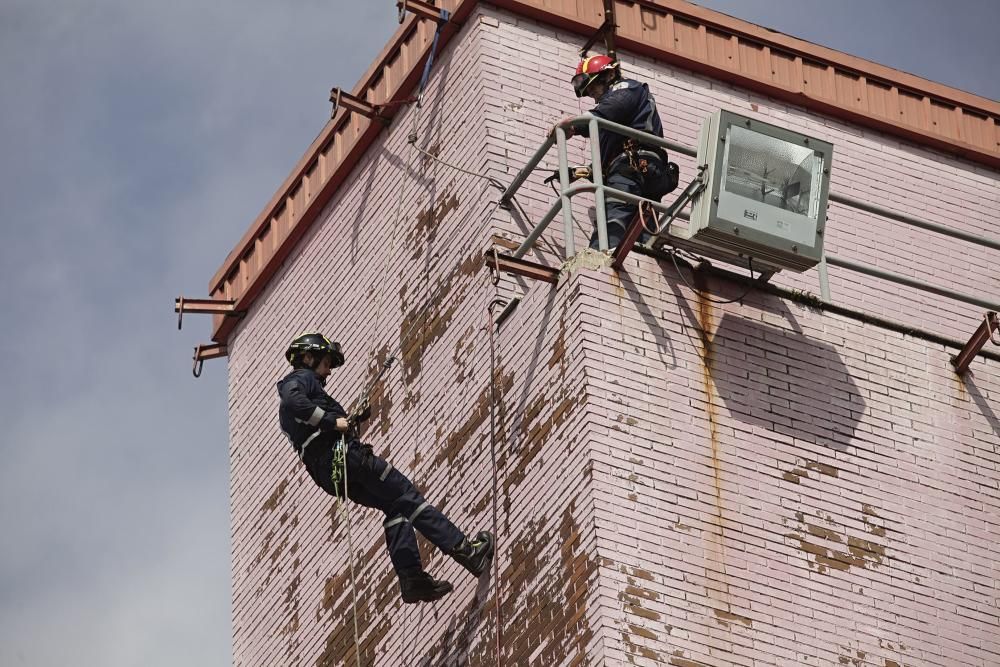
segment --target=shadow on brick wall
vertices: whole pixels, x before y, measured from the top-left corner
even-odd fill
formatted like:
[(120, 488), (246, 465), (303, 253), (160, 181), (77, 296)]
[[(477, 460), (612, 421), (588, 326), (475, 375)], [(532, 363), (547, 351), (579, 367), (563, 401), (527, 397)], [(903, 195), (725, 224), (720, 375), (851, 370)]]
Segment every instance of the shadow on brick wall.
[(969, 374), (962, 380), (965, 387), (987, 422), (996, 436), (999, 443), (1000, 441), (1000, 420), (994, 412), (987, 399), (982, 393), (974, 381), (974, 374)]
[(803, 333), (789, 311), (780, 302), (765, 305), (788, 320), (792, 330), (771, 325), (757, 319), (726, 313), (713, 333), (711, 341), (711, 376), (719, 396), (735, 419), (775, 432), (811, 442), (838, 451), (844, 451), (849, 448), (865, 404), (846, 365), (834, 345), (813, 339)]

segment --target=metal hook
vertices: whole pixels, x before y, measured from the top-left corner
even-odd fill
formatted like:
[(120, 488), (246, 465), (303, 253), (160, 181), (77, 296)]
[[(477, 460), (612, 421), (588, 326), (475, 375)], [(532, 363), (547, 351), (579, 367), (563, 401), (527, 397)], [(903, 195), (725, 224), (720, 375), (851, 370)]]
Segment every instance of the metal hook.
[(184, 310), (184, 297), (180, 296), (178, 299), (178, 330), (182, 330), (182, 321)]
[(192, 373), (195, 378), (200, 378), (202, 372), (203, 364), (203, 359), (200, 358), (200, 350), (201, 346), (199, 345), (194, 348), (195, 352), (194, 352)]
[(396, 4), (398, 11), (398, 23), (401, 24), (404, 22), (406, 14), (406, 5), (404, 0), (397, 0)]
[[(991, 311), (987, 311), (985, 314), (986, 329), (989, 335), (989, 341), (995, 345), (1000, 346), (1000, 317), (997, 312)], [(996, 336), (994, 336), (994, 329), (996, 332)]]
[(490, 269), (491, 277), (491, 281), (494, 287), (498, 286), (501, 278), (499, 267), (499, 261), (496, 247), (495, 245), (492, 249), (494, 264)]

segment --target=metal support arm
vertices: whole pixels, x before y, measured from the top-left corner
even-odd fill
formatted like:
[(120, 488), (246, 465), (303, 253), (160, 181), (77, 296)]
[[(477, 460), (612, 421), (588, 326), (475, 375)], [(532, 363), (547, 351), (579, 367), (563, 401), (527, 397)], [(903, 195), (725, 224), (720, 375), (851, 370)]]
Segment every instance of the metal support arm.
[(430, 3), (419, 0), (397, 0), (396, 5), (398, 12), (398, 21), (401, 25), (404, 22), (407, 11), (411, 12), (421, 18), (457, 24), (451, 17), (449, 12), (447, 16), (442, 15), (448, 12)]
[(388, 119), (382, 116), (380, 108), (345, 91), (338, 87), (331, 89), (330, 98), (332, 105), (331, 118), (335, 117), (338, 110), (342, 108), (350, 112), (357, 113), (371, 119), (377, 119), (386, 123)]
[(1000, 317), (997, 312), (989, 311), (985, 313), (984, 320), (960, 353), (951, 359), (952, 364), (959, 375), (963, 375), (968, 369), (972, 361), (985, 345), (987, 341), (1000, 346)]
[(208, 314), (239, 317), (245, 314), (244, 311), (235, 311), (235, 300), (201, 299), (191, 299), (180, 296), (175, 301), (175, 312), (178, 313), (178, 330), (182, 330), (182, 320), (184, 313), (189, 313)]

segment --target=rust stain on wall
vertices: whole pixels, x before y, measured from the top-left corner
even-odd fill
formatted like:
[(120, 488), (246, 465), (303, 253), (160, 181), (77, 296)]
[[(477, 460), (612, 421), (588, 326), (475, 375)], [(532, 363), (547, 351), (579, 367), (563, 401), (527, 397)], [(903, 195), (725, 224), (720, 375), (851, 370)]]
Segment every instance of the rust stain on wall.
[(450, 195), (444, 194), (436, 203), (417, 216), (417, 222), (405, 239), (404, 243), (410, 248), (412, 253), (410, 259), (414, 261), (418, 260), (433, 243), (437, 235), (437, 231), (441, 223), (449, 213), (458, 209), (460, 202), (455, 194)]
[[(363, 563), (381, 563), (378, 554), (383, 551), (382, 543), (376, 542), (359, 558), (355, 559), (355, 573), (357, 581), (358, 616), (357, 621), (360, 633), (361, 651), (361, 661), (364, 666), (374, 664), (376, 651), (391, 629), (393, 614), (386, 613), (398, 598), (397, 577), (387, 563), (376, 572), (372, 582), (372, 572), (376, 567), (358, 567)], [(333, 628), (327, 636), (323, 646), (313, 664), (317, 667), (336, 667), (355, 663), (355, 651), (353, 631), (354, 619), (349, 568), (345, 563), (342, 572), (326, 580), (322, 597), (316, 609), (315, 617), (317, 625), (323, 623), (324, 615), (331, 619), (330, 624)]]
[(265, 502), (262, 507), (262, 511), (272, 511), (276, 509), (278, 504), (284, 496), (288, 486), (288, 479), (286, 478), (280, 482), (271, 495)]
[[(446, 464), (452, 466), (467, 444), (489, 418), (492, 395), (492, 388), (488, 385), (480, 392), (471, 410), (467, 412), (464, 421), (450, 434), (444, 440), (444, 444), (440, 447), (431, 464), (433, 468)], [(498, 393), (504, 393), (512, 387), (514, 382), (514, 373), (505, 373), (503, 369), (498, 368), (497, 389)], [(440, 444), (443, 434), (439, 434), (437, 439)]]
[[(407, 302), (403, 301), (404, 315), (400, 324), (400, 336), (401, 358), (405, 383), (411, 383), (421, 372), (423, 354), (427, 347), (444, 335), (460, 306), (461, 297), (467, 290), (476, 288), (474, 284), (466, 279), (478, 273), (481, 265), (481, 259), (474, 253), (462, 261), (455, 271), (448, 275), (444, 282), (428, 289), (428, 293), (433, 295), (433, 300), (426, 304), (419, 304), (406, 311)], [(456, 293), (456, 282), (460, 283)]]
[(712, 371), (714, 364), (714, 341), (710, 335), (713, 325), (713, 311), (711, 302), (704, 295), (707, 285), (700, 273), (695, 273), (696, 285), (700, 291), (696, 292), (698, 304), (699, 335), (702, 345), (702, 377), (705, 396), (711, 447), (711, 456), (716, 513), (720, 539), (723, 538), (722, 529), (721, 466), (719, 458), (718, 417), (714, 400)]
[(714, 511), (711, 515), (715, 526), (715, 539), (704, 539), (707, 560), (712, 561), (714, 566), (706, 568), (706, 574), (713, 579), (713, 571), (717, 571), (716, 579), (721, 585), (721, 590), (711, 586), (706, 586), (705, 595), (715, 603), (711, 606), (729, 608), (729, 586), (726, 571), (726, 538), (723, 520), (723, 503), (721, 489), (721, 474), (720, 445), (718, 431), (718, 416), (714, 396), (714, 386), (713, 373), (715, 361), (715, 342), (711, 334), (714, 324), (713, 305), (707, 296), (708, 288), (705, 278), (701, 273), (695, 272), (695, 279), (699, 326), (698, 332), (702, 348), (702, 381), (706, 404), (706, 416), (708, 420), (714, 501)]

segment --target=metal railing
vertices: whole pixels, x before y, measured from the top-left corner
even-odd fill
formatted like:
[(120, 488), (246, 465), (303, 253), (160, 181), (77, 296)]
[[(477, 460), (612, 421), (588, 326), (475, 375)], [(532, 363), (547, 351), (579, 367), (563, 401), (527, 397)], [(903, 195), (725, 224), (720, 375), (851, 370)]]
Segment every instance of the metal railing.
[(596, 139), (601, 128), (634, 139), (644, 146), (654, 146), (694, 156), (690, 149), (670, 141), (586, 113), (564, 124), (575, 127), (587, 125), (591, 141), (592, 182), (580, 182), (570, 185), (565, 126), (560, 126), (546, 140), (516, 177), (501, 197), (501, 204), (506, 206), (554, 144), (558, 149), (560, 192), (559, 198), (512, 255), (519, 258), (531, 247), (561, 210), (563, 215), (565, 244), (567, 258), (575, 255), (575, 241), (573, 231), (573, 219), (570, 199), (581, 192), (594, 192), (599, 249), (608, 251), (607, 221), (605, 207), (605, 201), (608, 195), (636, 204), (646, 202), (659, 212), (670, 215), (671, 207), (605, 185), (599, 143)]
[[(695, 149), (585, 113), (564, 124), (575, 127), (587, 125), (591, 146), (593, 182), (570, 183), (565, 128), (557, 127), (520, 171), (501, 197), (501, 205), (507, 205), (553, 146), (557, 145), (560, 188), (559, 197), (512, 255), (517, 258), (523, 257), (561, 210), (563, 216), (566, 258), (575, 256), (574, 223), (570, 201), (572, 197), (582, 192), (593, 192), (596, 200), (596, 224), (600, 250), (608, 250), (607, 222), (605, 201), (609, 195), (634, 204), (645, 202), (663, 215), (683, 217), (678, 206), (661, 204), (605, 185), (598, 138), (599, 130), (610, 131), (634, 139), (644, 146), (655, 146), (696, 158)], [(1000, 302), (961, 292), (824, 252), (818, 267), (821, 296), (824, 301), (831, 302), (827, 268), (828, 264), (994, 311), (1000, 311)], [(830, 201), (939, 234), (1000, 251), (1000, 239), (961, 231), (832, 192), (829, 196)]]

